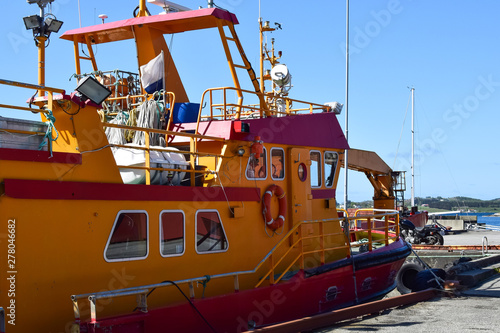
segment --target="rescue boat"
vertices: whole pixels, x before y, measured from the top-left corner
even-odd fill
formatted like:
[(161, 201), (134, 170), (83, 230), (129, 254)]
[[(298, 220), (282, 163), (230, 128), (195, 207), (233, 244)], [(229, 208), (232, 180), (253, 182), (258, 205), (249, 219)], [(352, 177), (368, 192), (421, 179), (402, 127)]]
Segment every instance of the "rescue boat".
[[(393, 190), (385, 187), (394, 177), (379, 158), (355, 158), (375, 153), (351, 149), (349, 167), (366, 173), (376, 188), (375, 210), (353, 215), (337, 208), (336, 188), (345, 150), (350, 149), (337, 118), (341, 105), (316, 103), (290, 98), (290, 74), (272, 48), (263, 42), (263, 35), (274, 29), (260, 19), (261, 51), (260, 75), (256, 74), (244, 52), (235, 28), (239, 21), (233, 13), (217, 8), (171, 10), (165, 15), (148, 15), (145, 0), (141, 0), (133, 18), (66, 31), (61, 37), (75, 52), (75, 70), (67, 69), (79, 82), (73, 93), (45, 85), (41, 67), (38, 85), (2, 79), (0, 84), (25, 91), (29, 106), (1, 105), (21, 117), (1, 118), (0, 151), (0, 220), (2, 224), (0, 302), (1, 332), (241, 332), (378, 299), (394, 288), (396, 275), (411, 250), (399, 236), (399, 214), (394, 209)], [(190, 101), (163, 35), (205, 29), (220, 39), (234, 86), (208, 88), (197, 102)], [(93, 48), (126, 40), (135, 42), (138, 64), (137, 73), (100, 68)], [(51, 23), (42, 14), (31, 21), (42, 64)], [(41, 122), (22, 120), (23, 111), (40, 113)], [(42, 12), (51, 0), (37, 0)], [(273, 66), (270, 74), (263, 71), (266, 60)], [(240, 77), (246, 76), (250, 89), (244, 89)], [(85, 62), (92, 67), (88, 74), (82, 69)], [(39, 95), (30, 98), (34, 89)]]

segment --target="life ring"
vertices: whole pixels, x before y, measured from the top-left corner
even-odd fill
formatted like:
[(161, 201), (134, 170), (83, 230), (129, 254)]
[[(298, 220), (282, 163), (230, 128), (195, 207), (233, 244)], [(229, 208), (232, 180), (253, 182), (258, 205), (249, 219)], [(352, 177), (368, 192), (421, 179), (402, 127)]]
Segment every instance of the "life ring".
[[(284, 190), (279, 186), (274, 184), (269, 186), (263, 196), (262, 201), (262, 207), (264, 219), (266, 224), (270, 229), (275, 230), (283, 226), (285, 219), (287, 207), (286, 202), (286, 198)], [(270, 208), (271, 204), (271, 199), (274, 194), (278, 198), (279, 206), (279, 213), (277, 218), (273, 219)]]

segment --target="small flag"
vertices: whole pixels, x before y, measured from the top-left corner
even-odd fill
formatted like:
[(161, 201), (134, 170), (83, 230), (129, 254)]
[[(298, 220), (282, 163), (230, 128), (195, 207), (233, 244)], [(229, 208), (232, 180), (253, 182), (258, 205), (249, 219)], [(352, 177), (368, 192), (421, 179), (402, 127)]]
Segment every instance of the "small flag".
[(162, 89), (163, 89), (164, 85), (163, 81), (164, 77), (164, 63), (163, 50), (162, 53), (157, 56), (147, 63), (146, 65), (140, 66), (141, 76), (141, 82), (143, 87), (147, 93), (151, 94)]

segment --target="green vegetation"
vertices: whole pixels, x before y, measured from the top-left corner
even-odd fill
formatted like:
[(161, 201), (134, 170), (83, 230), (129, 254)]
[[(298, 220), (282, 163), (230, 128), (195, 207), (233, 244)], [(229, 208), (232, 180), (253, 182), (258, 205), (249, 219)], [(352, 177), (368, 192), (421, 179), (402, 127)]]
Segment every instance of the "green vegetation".
[(438, 196), (437, 198), (430, 197), (422, 198), (416, 198), (416, 202), (421, 206), (424, 205), (428, 205), (428, 207), (422, 207), (425, 208), (432, 208), (444, 210), (474, 210), (478, 212), (496, 212), (500, 211), (500, 198), (491, 200), (483, 200), (465, 197), (442, 198)]

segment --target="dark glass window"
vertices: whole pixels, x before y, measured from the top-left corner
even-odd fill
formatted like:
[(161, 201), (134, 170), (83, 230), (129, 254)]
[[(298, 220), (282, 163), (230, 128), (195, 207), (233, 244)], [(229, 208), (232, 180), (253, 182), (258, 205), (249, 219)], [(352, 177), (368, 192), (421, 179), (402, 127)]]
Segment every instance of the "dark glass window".
[(272, 179), (277, 180), (283, 180), (285, 176), (284, 167), (284, 150), (280, 148), (272, 148), (271, 151), (271, 175)]
[(211, 252), (220, 252), (228, 250), (228, 244), (220, 217), (216, 210), (201, 210), (196, 213), (196, 249), (198, 253)]
[(184, 213), (181, 211), (163, 211), (160, 216), (160, 251), (162, 256), (167, 256), (180, 255), (184, 253), (185, 245)]
[(111, 261), (116, 261), (142, 259), (148, 256), (148, 217), (146, 212), (140, 212), (120, 211), (116, 219), (105, 249), (105, 259)]
[(310, 170), (311, 178), (311, 187), (320, 187), (322, 182), (321, 181), (322, 177), (321, 172), (321, 153), (318, 151), (311, 151), (310, 153), (311, 165)]
[(335, 152), (327, 152), (329, 151), (325, 152), (324, 162), (325, 182), (325, 186), (328, 187), (332, 187), (334, 182), (335, 176), (338, 160), (338, 154)]
[(267, 157), (267, 152), (265, 148), (263, 148), (263, 152), (257, 160), (252, 154), (249, 158), (246, 169), (246, 175), (247, 179), (267, 179), (267, 162), (266, 155)]

